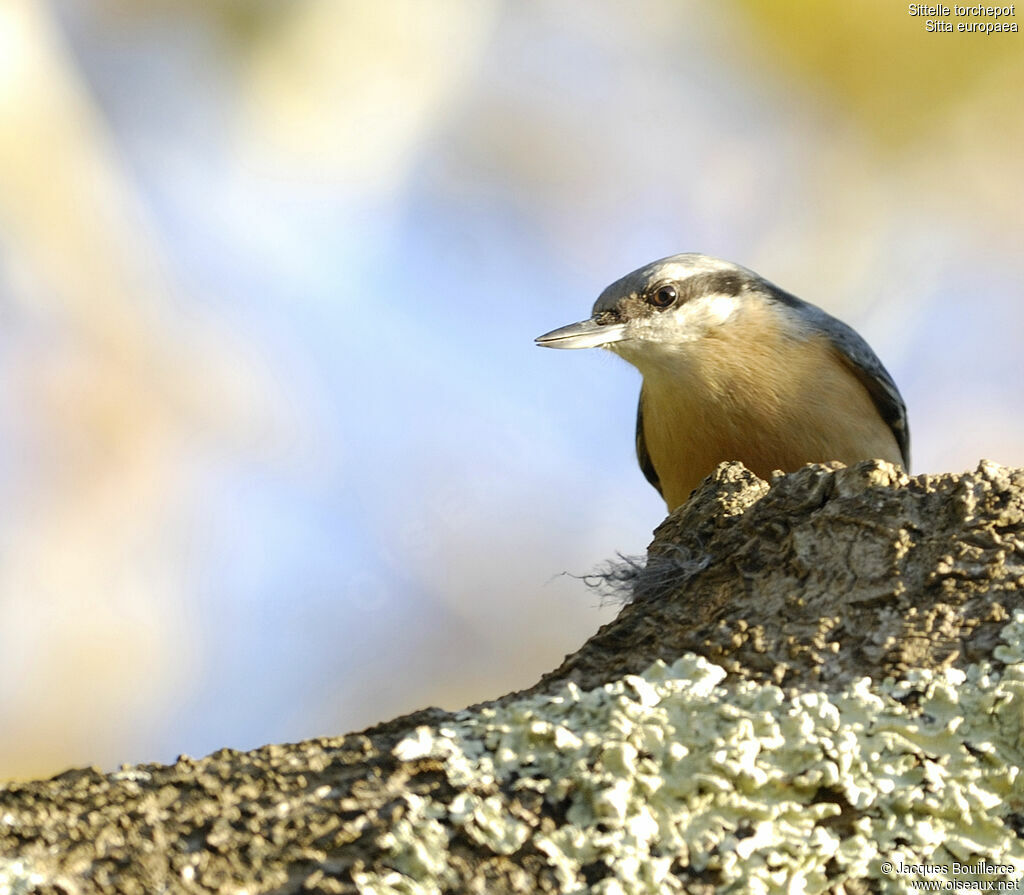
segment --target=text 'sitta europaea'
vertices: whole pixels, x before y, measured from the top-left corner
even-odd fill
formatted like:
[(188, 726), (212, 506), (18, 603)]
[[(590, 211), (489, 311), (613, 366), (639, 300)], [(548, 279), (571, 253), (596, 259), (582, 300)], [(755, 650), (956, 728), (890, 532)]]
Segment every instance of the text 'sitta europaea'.
[(722, 461), (737, 460), (765, 479), (775, 470), (792, 471), (807, 463), (837, 460), (847, 464), (877, 457), (909, 468), (909, 434), (905, 406), (895, 383), (871, 348), (852, 328), (817, 307), (782, 290), (746, 268), (700, 254), (679, 254), (655, 262), (631, 273), (606, 288), (595, 303), (591, 318), (541, 335), (535, 342), (550, 348), (606, 348), (638, 367), (643, 377), (636, 426), (636, 453), (645, 476), (664, 498), (670, 510), (682, 504), (698, 484)]

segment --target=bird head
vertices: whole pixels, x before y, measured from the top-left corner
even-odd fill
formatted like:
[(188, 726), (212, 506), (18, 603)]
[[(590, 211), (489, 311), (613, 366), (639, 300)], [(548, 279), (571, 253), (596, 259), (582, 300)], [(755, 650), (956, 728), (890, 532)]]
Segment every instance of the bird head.
[(553, 348), (606, 348), (620, 355), (642, 369), (646, 362), (664, 351), (672, 353), (685, 352), (687, 346), (712, 336), (726, 326), (751, 303), (761, 300), (762, 279), (746, 268), (701, 254), (689, 253), (671, 256), (644, 266), (611, 284), (599, 295), (589, 319), (556, 329), (537, 338), (537, 345)]

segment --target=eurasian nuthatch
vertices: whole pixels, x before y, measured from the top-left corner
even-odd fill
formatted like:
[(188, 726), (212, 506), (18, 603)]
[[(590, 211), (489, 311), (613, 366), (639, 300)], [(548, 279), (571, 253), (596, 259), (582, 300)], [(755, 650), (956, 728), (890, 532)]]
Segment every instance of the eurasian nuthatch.
[(764, 479), (777, 469), (790, 472), (809, 462), (838, 460), (848, 464), (875, 457), (909, 467), (909, 435), (905, 406), (895, 383), (871, 348), (854, 330), (821, 309), (782, 290), (746, 268), (700, 254), (678, 254), (640, 268), (607, 287), (594, 304), (592, 318), (539, 336), (536, 344), (553, 348), (605, 347), (638, 367), (643, 377), (636, 426), (636, 449), (641, 469), (672, 510), (723, 460), (738, 460)]

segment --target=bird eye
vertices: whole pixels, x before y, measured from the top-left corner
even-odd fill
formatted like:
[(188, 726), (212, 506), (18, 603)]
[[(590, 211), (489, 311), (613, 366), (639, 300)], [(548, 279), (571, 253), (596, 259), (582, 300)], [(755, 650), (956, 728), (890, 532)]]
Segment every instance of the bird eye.
[(677, 299), (678, 295), (676, 287), (671, 284), (665, 284), (656, 288), (650, 295), (648, 300), (651, 305), (658, 308), (666, 308), (673, 304)]

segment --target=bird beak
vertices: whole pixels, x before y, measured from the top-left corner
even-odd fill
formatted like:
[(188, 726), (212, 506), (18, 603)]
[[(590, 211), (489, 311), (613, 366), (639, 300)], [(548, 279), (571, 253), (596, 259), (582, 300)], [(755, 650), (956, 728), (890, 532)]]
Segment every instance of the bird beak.
[(579, 349), (605, 346), (626, 339), (625, 324), (601, 324), (592, 319), (584, 321), (565, 326), (542, 335), (535, 339), (536, 344), (543, 347), (563, 349)]

